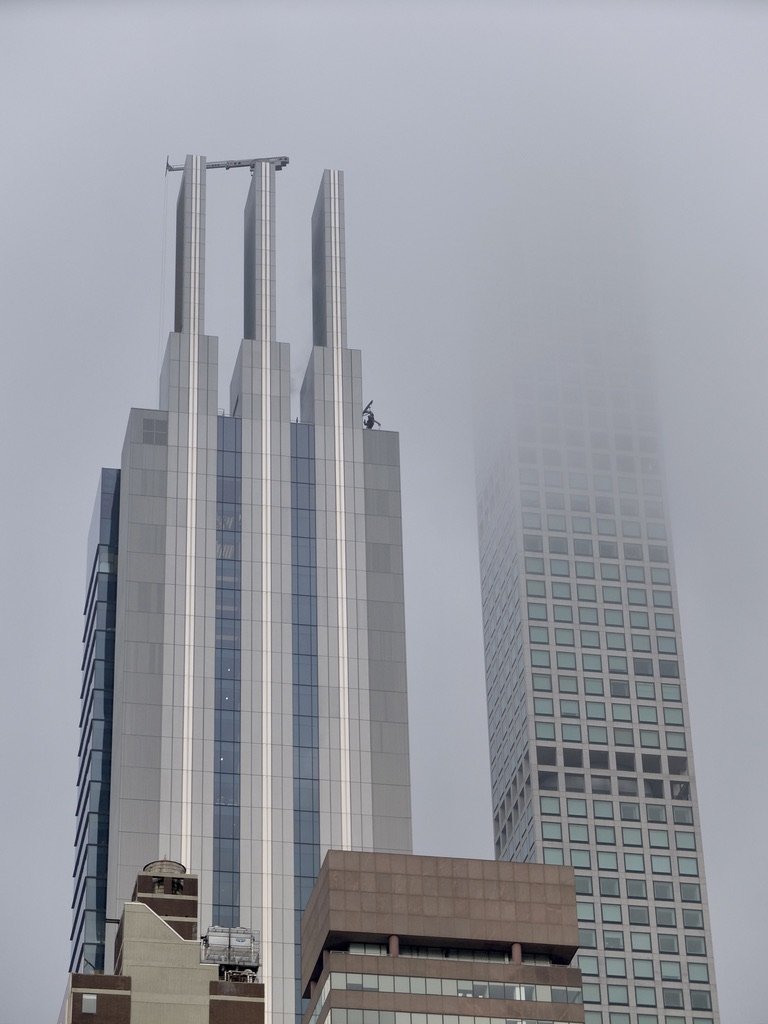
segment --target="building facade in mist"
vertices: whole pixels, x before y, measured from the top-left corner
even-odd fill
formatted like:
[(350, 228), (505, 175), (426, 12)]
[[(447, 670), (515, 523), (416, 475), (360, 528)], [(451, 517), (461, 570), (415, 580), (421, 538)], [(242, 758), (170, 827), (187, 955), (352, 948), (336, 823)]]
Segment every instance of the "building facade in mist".
[(162, 366), (159, 407), (131, 411), (119, 470), (103, 470), (89, 547), (71, 971), (110, 969), (115, 923), (143, 864), (167, 857), (198, 876), (200, 925), (241, 926), (260, 931), (266, 1019), (293, 1022), (298, 979), (298, 922), (326, 849), (409, 851), (411, 846), (398, 435), (364, 427), (361, 358), (346, 339), (343, 176), (339, 171), (325, 171), (312, 218), (313, 344), (295, 420), (291, 404), (289, 347), (278, 341), (275, 322), (275, 160), (255, 160), (245, 210), (244, 335), (231, 382), (229, 415), (218, 409), (217, 341), (204, 328), (206, 159), (186, 158), (177, 207), (175, 321)]
[(715, 1024), (718, 1015), (675, 581), (660, 445), (647, 354), (619, 343), (575, 342), (572, 346), (521, 353), (515, 362), (504, 423), (495, 430), (496, 449), (484, 451), (479, 486), (480, 550), (495, 849), (500, 859), (573, 865), (576, 878), (586, 1024)]

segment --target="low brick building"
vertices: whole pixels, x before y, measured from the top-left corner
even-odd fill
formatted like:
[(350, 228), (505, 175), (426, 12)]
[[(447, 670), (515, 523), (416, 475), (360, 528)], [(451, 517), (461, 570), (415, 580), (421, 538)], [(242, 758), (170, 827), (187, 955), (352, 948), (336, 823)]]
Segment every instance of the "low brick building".
[(570, 867), (392, 854), (329, 851), (302, 921), (302, 987), (310, 1001), (303, 1024), (498, 1024), (583, 1021), (580, 971), (570, 965), (579, 945), (573, 875)]

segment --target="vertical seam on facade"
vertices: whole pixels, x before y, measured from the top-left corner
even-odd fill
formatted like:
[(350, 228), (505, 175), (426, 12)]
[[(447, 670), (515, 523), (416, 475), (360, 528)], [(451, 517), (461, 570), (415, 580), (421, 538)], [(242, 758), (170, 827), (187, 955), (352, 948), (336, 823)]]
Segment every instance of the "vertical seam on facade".
[[(273, 971), (274, 959), (272, 944), (272, 911), (271, 890), (273, 865), (272, 850), (272, 808), (271, 804), (272, 762), (272, 662), (271, 639), (272, 616), (271, 527), (271, 464), (270, 383), (270, 343), (266, 342), (261, 345), (261, 466), (262, 506), (261, 544), (262, 628), (262, 708), (261, 721), (262, 745), (262, 943), (267, 955), (267, 971)], [(272, 984), (269, 978), (265, 990), (265, 1017), (270, 1020), (272, 1009)]]
[(181, 859), (187, 868), (191, 870), (192, 802), (192, 771), (194, 702), (195, 588), (196, 531), (198, 372), (199, 348), (199, 329), (200, 211), (201, 206), (200, 157), (192, 157), (192, 178), (190, 192), (190, 241), (189, 322), (190, 339), (189, 364), (187, 455), (187, 500), (185, 586), (185, 627), (182, 740)]
[(337, 584), (337, 632), (338, 654), (341, 815), (341, 849), (350, 849), (352, 843), (349, 690), (347, 586), (345, 499), (346, 486), (345, 473), (344, 426), (340, 284), (339, 196), (338, 171), (331, 171), (329, 176), (330, 198), (329, 206), (331, 295), (331, 323), (335, 456), (335, 497)]

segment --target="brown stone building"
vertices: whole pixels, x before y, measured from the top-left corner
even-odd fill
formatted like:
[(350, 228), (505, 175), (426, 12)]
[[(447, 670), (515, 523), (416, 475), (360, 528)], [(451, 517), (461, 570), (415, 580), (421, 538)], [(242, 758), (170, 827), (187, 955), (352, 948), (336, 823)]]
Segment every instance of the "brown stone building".
[(150, 863), (137, 878), (132, 900), (125, 905), (115, 944), (116, 974), (70, 974), (58, 1024), (264, 1024), (264, 986), (257, 981), (258, 951), (253, 934), (244, 929), (211, 929), (201, 944), (197, 934), (198, 880), (173, 861)]
[(583, 1022), (580, 970), (569, 965), (579, 945), (572, 869), (531, 864), (406, 855), (329, 851), (302, 921), (302, 986), (310, 1001), (303, 1024), (533, 1024), (537, 1022)]

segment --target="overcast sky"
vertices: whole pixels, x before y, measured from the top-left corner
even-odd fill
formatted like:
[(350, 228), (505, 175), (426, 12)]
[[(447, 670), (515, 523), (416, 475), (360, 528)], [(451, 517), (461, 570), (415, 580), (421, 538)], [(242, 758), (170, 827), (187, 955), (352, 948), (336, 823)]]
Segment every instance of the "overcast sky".
[[(346, 171), (349, 338), (363, 353), (365, 389), (383, 426), (401, 431), (416, 853), (492, 856), (474, 498), (472, 419), (504, 396), (493, 372), (520, 323), (526, 297), (557, 301), (583, 260), (607, 275), (621, 262), (628, 322), (641, 323), (654, 348), (667, 427), (667, 463), (722, 1021), (765, 1024), (761, 974), (768, 895), (764, 733), (768, 709), (765, 666), (768, 546), (760, 530), (767, 519), (768, 129), (768, 5), (756, 2), (420, 2), (78, 3), (4, 0), (0, 8), (2, 124), (0, 308), (2, 312), (2, 630), (0, 692), (0, 906), (0, 1024), (55, 1020), (68, 959), (84, 550), (98, 470), (118, 463), (129, 406), (155, 406), (159, 361), (171, 323), (171, 214), (179, 178), (162, 176), (167, 153), (177, 163), (190, 151), (219, 159), (288, 154), (291, 165), (278, 176), (278, 337), (291, 343), (294, 381), (302, 377), (310, 340), (309, 218), (323, 167)], [(222, 407), (242, 329), (241, 217), (248, 171), (209, 173), (207, 331), (219, 336)]]

